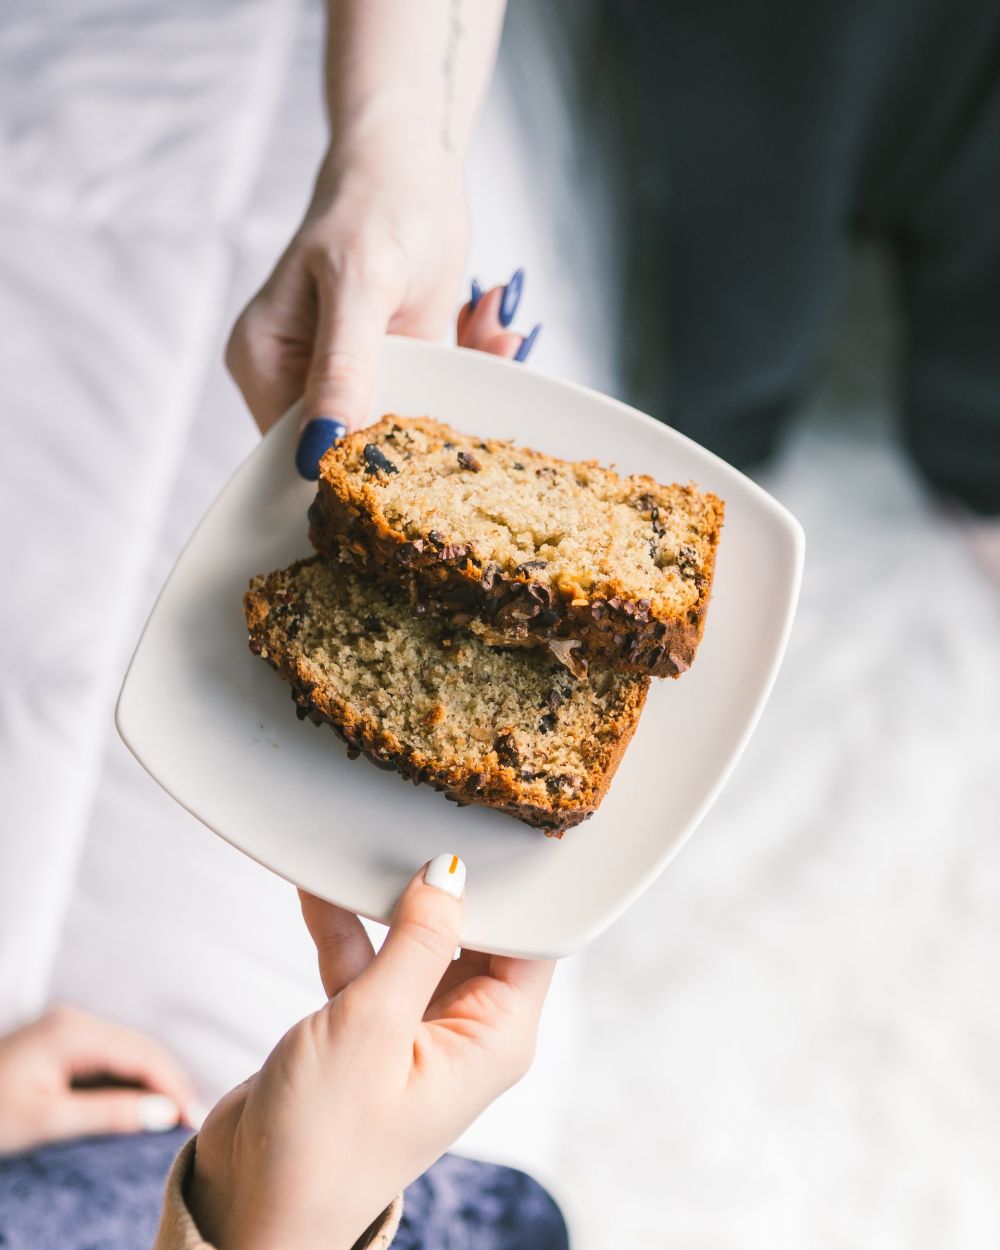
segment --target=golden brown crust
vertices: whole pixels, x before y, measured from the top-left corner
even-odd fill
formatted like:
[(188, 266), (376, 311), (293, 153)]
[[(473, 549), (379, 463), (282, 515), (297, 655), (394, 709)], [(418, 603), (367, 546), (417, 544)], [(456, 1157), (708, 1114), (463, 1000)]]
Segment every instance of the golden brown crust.
[[(659, 677), (676, 677), (692, 664), (703, 633), (724, 509), (721, 499), (688, 485), (669, 488), (675, 495), (688, 496), (705, 513), (708, 527), (706, 552), (698, 561), (692, 552), (688, 573), (697, 591), (695, 602), (682, 615), (656, 606), (647, 598), (636, 598), (619, 582), (608, 580), (597, 595), (541, 583), (524, 565), (506, 569), (480, 559), (471, 544), (442, 541), (433, 532), (414, 538), (392, 525), (381, 508), (377, 488), (345, 467), (364, 447), (374, 445), (392, 425), (422, 431), (432, 437), (463, 437), (430, 418), (387, 418), (350, 436), (329, 450), (322, 462), (317, 496), (309, 510), (310, 539), (318, 552), (387, 583), (406, 585), (417, 612), (429, 611), (448, 617), (457, 627), (474, 623), (478, 633), (493, 644), (543, 644), (553, 640), (576, 640), (581, 653), (619, 671)], [(665, 489), (646, 476), (630, 479), (652, 492)]]
[(596, 753), (584, 793), (571, 796), (556, 791), (546, 806), (527, 800), (516, 770), (498, 760), (474, 772), (431, 758), (382, 729), (376, 721), (317, 680), (286, 631), (281, 614), (271, 610), (283, 600), (298, 568), (312, 561), (299, 561), (287, 570), (253, 579), (244, 599), (250, 648), (289, 682), (299, 718), (330, 726), (346, 742), (351, 759), (363, 754), (379, 768), (396, 771), (416, 784), (427, 783), (460, 805), (477, 804), (492, 807), (556, 837), (593, 814), (604, 797), (638, 721), (648, 689), (648, 681), (637, 683), (625, 698), (619, 715), (608, 722), (608, 739)]

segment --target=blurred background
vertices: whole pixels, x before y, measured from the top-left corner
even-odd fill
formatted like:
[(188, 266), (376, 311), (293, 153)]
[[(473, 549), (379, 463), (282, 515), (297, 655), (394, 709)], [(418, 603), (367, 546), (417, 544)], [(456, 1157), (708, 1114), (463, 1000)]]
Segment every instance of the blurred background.
[[(806, 584), (787, 659), (759, 729), (721, 799), (679, 861), (607, 935), (560, 968), (534, 1072), (471, 1131), (465, 1150), (535, 1171), (561, 1199), (578, 1249), (791, 1250), (979, 1249), (1000, 1244), (1000, 589), (974, 554), (965, 526), (927, 491), (898, 439), (900, 337), (891, 268), (875, 243), (846, 258), (823, 347), (772, 461), (754, 474), (803, 521), (808, 541)], [(209, 1101), (256, 1067), (281, 1032), (318, 1001), (314, 962), (292, 891), (214, 838), (157, 790), (116, 739), (111, 715), (122, 673), (151, 602), (190, 530), (257, 436), (220, 359), (232, 321), (286, 244), (304, 208), (325, 136), (320, 91), (321, 11), (308, 0), (76, 0), (12, 0), (0, 15), (0, 411), (4, 413), (2, 579), (5, 591), (0, 770), (7, 825), (0, 843), (0, 1031), (55, 1001), (68, 1001), (153, 1032), (179, 1055)], [(546, 323), (530, 365), (666, 412), (671, 388), (655, 344), (655, 287), (634, 285), (637, 214), (657, 193), (620, 177), (620, 151), (599, 102), (616, 81), (604, 72), (593, 6), (515, 2), (470, 165), (473, 241), (468, 272), (489, 286), (526, 267), (523, 324)]]

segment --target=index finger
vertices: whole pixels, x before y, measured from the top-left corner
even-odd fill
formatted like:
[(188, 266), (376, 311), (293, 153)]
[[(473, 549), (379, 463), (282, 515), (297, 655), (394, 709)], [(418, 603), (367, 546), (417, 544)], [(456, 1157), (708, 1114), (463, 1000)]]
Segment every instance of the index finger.
[(322, 900), (300, 889), (299, 894), (302, 914), (309, 932), (316, 946), (321, 980), (327, 997), (331, 1000), (366, 969), (374, 956), (372, 944), (360, 920), (355, 914)]
[(487, 977), (506, 984), (525, 1002), (530, 1010), (540, 1011), (554, 972), (555, 960), (531, 960), (491, 955), (468, 948), (462, 948), (460, 956), (449, 965), (433, 996), (433, 1004), (443, 999), (463, 982), (473, 977)]
[(491, 960), (490, 973), (494, 978), (507, 984), (521, 995), (526, 1001), (540, 1010), (551, 983), (556, 964), (556, 960), (537, 960), (500, 956), (493, 956)]
[(379, 347), (388, 330), (390, 306), (380, 292), (369, 288), (356, 270), (346, 267), (342, 273), (323, 271), (317, 276), (318, 321), (303, 402), (303, 414), (306, 421), (323, 418), (342, 422), (350, 432), (367, 421)]
[(320, 461), (331, 445), (365, 423), (369, 414), (377, 357), (389, 320), (386, 307), (348, 272), (334, 284), (331, 274), (322, 275), (318, 285), (319, 317), (302, 404), (302, 426), (294, 462), (301, 476), (311, 481), (318, 478)]

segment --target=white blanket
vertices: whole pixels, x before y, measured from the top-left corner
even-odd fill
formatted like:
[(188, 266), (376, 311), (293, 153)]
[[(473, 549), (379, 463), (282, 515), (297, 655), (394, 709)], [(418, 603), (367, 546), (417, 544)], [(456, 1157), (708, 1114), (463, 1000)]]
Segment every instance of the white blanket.
[[(810, 544), (804, 600), (788, 661), (760, 730), (722, 800), (681, 860), (611, 933), (561, 971), (533, 1076), (482, 1121), (468, 1147), (539, 1170), (569, 1207), (577, 1247), (786, 1248), (975, 1250), (1000, 1243), (1000, 1025), (995, 968), (1000, 929), (998, 602), (894, 448), (864, 322), (769, 485), (803, 518)], [(110, 717), (121, 674), (149, 604), (191, 526), (256, 437), (219, 360), (228, 325), (284, 244), (303, 206), (321, 143), (318, 12), (288, 0), (14, 0), (0, 15), (0, 513), (4, 675), (0, 688), (0, 783), (6, 821), (0, 846), (0, 1028), (62, 998), (149, 1029), (176, 1051), (209, 1099), (250, 1071), (289, 1023), (319, 1001), (313, 959), (290, 889), (211, 837), (158, 791), (116, 741)], [(475, 229), (471, 271), (490, 284), (528, 267), (523, 325), (545, 320), (534, 366), (607, 386), (609, 343), (586, 256), (567, 254), (561, 197), (574, 171), (554, 167), (542, 181), (526, 159), (501, 77), (483, 118), (470, 178)], [(565, 126), (550, 99), (545, 127)]]

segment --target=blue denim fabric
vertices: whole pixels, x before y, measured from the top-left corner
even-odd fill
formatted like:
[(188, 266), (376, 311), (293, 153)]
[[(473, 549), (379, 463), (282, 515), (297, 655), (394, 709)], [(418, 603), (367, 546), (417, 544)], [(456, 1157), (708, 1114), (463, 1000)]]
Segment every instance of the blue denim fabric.
[[(0, 1246), (5, 1250), (149, 1250), (157, 1229), (165, 1179), (171, 1163), (190, 1133), (179, 1128), (167, 1133), (76, 1139), (0, 1160)], [(548, 1193), (527, 1175), (511, 1169), (446, 1155), (406, 1191), (403, 1221), (393, 1242), (393, 1250), (568, 1250), (568, 1237), (560, 1211)]]

